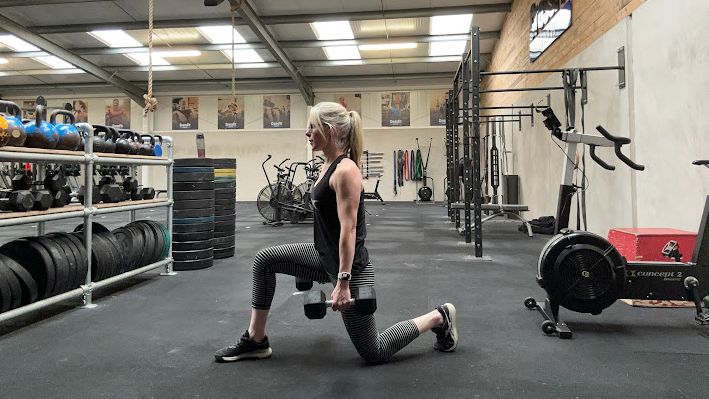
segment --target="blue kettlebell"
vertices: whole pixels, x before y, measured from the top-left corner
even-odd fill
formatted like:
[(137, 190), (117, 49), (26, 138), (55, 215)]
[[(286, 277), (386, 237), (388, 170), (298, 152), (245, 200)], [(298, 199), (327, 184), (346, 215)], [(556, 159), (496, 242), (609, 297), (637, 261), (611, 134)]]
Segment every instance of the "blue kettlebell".
[(59, 135), (55, 127), (44, 119), (45, 107), (41, 105), (35, 105), (35, 120), (25, 124), (25, 130), (27, 134), (25, 145), (27, 147), (49, 149), (55, 149), (59, 142)]
[(10, 146), (15, 146), (20, 147), (24, 145), (26, 140), (26, 134), (24, 125), (20, 119), (21, 111), (20, 107), (13, 102), (2, 100), (0, 100), (0, 108), (4, 108), (4, 112), (0, 113), (8, 122), (9, 139), (5, 145)]
[(162, 146), (162, 137), (159, 135), (154, 135), (155, 139), (153, 147), (153, 155), (157, 157), (162, 157), (163, 153)]
[[(56, 149), (75, 151), (78, 148), (81, 142), (81, 137), (75, 125), (75, 116), (71, 112), (64, 110), (54, 110), (50, 116), (50, 123), (55, 126), (59, 137), (59, 141)], [(57, 123), (56, 119), (59, 114), (65, 117), (65, 122), (66, 122), (67, 117), (71, 123)]]

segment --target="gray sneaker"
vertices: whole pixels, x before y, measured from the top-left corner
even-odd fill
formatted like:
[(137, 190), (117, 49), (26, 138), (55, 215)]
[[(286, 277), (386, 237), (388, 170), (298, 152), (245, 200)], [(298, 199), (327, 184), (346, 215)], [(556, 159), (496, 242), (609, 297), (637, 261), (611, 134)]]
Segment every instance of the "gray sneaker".
[(436, 342), (434, 345), (434, 349), (439, 351), (450, 352), (454, 351), (457, 346), (458, 341), (458, 337), (456, 325), (456, 309), (454, 305), (450, 303), (446, 303), (435, 308), (442, 314), (444, 321), (442, 325), (431, 329), (436, 335)]
[(219, 362), (231, 362), (244, 359), (262, 359), (269, 358), (273, 354), (266, 336), (262, 342), (257, 343), (249, 339), (248, 329), (237, 343), (226, 347), (216, 351), (214, 355), (216, 360)]

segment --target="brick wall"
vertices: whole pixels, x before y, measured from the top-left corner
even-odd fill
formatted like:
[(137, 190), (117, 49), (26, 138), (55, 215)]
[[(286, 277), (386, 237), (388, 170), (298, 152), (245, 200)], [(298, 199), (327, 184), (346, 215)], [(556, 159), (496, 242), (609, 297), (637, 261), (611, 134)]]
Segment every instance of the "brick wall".
[[(492, 54), (492, 59), (487, 70), (492, 71), (560, 68), (624, 18), (629, 15), (646, 0), (573, 0), (572, 19), (571, 27), (561, 36), (532, 64), (529, 59), (529, 9), (536, 0), (515, 0), (511, 11), (507, 16), (502, 29), (501, 36)], [(531, 74), (529, 75), (507, 75), (486, 77), (483, 81), (482, 88), (502, 88), (535, 87), (548, 78), (548, 74)], [(524, 93), (511, 92), (509, 93), (491, 93), (483, 95), (482, 100), (483, 105), (510, 105)]]

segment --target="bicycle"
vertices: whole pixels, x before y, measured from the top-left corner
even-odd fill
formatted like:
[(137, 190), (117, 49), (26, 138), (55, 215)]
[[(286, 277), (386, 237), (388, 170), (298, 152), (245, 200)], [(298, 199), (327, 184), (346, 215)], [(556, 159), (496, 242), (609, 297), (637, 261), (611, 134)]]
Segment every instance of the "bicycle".
[(274, 166), (277, 171), (277, 179), (275, 183), (271, 183), (264, 165), (273, 157), (269, 154), (262, 166), (268, 185), (261, 190), (257, 198), (257, 207), (261, 215), (267, 220), (264, 224), (279, 226), (283, 224), (282, 220), (288, 220), (294, 224), (304, 220), (308, 217), (312, 217), (313, 210), (309, 200), (309, 191), (305, 192), (308, 196), (308, 200), (306, 203), (303, 194), (299, 191), (295, 195), (296, 189), (293, 184), (294, 177), (296, 173), (298, 165), (307, 165), (307, 163), (301, 162), (296, 162), (292, 163), (286, 168), (282, 167), (285, 162), (289, 161), (289, 158)]

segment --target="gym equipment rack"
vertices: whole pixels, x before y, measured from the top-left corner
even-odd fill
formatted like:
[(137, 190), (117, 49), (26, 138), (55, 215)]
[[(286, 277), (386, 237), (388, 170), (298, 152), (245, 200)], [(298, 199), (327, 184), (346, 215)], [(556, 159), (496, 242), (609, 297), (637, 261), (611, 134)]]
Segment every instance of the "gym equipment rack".
[[(570, 90), (574, 92), (580, 89), (582, 93), (581, 101), (584, 105), (587, 100), (587, 81), (584, 73), (591, 71), (618, 71), (618, 89), (625, 88), (625, 54), (623, 46), (618, 51), (618, 65), (614, 66), (532, 70), (480, 71), (480, 28), (474, 25), (470, 32), (470, 48), (463, 56), (452, 81), (452, 89), (448, 91), (446, 102), (446, 146), (448, 187), (447, 192), (447, 205), (449, 218), (460, 228), (461, 223), (460, 210), (464, 212), (464, 227), (466, 243), (474, 243), (475, 259), (483, 259), (481, 184), (480, 125), (487, 122), (480, 119), (487, 117), (494, 117), (498, 115), (480, 115), (480, 109), (515, 109), (521, 106), (501, 107), (480, 107), (480, 97), (482, 93)], [(579, 84), (548, 87), (498, 88), (481, 89), (480, 84), (484, 76), (560, 73), (563, 79), (568, 73), (582, 74)], [(463, 202), (458, 205), (460, 189), (458, 180), (459, 138), (459, 128), (462, 124), (463, 134), (463, 149), (464, 171), (463, 183), (464, 189)], [(530, 108), (530, 114), (518, 114), (514, 116), (520, 118), (533, 114), (533, 107), (525, 106), (521, 108)], [(504, 122), (519, 122), (516, 120), (504, 120)], [(472, 159), (472, 174), (470, 163)]]
[[(86, 189), (84, 205), (68, 205), (62, 208), (52, 208), (46, 211), (34, 211), (18, 213), (0, 213), (0, 228), (4, 227), (36, 223), (38, 236), (44, 234), (45, 222), (64, 219), (82, 217), (85, 228), (83, 230), (85, 246), (87, 254), (92, 254), (92, 224), (95, 215), (99, 215), (126, 211), (130, 211), (130, 222), (136, 221), (136, 210), (166, 207), (167, 211), (167, 226), (171, 238), (173, 229), (172, 219), (173, 196), (172, 191), (174, 155), (173, 141), (171, 137), (163, 136), (167, 157), (161, 157), (100, 153), (93, 153), (93, 128), (87, 124), (82, 125), (90, 131), (86, 138), (85, 152), (77, 151), (53, 150), (18, 147), (0, 147), (0, 161), (19, 162), (46, 162), (66, 164), (71, 163), (84, 165), (84, 185)], [(165, 166), (167, 170), (167, 198), (103, 204), (92, 204), (93, 174), (88, 172), (96, 165), (130, 165), (132, 175), (135, 166)], [(82, 297), (82, 308), (92, 308), (97, 306), (92, 301), (93, 291), (160, 267), (165, 267), (165, 271), (160, 275), (175, 275), (172, 265), (172, 244), (170, 247), (167, 258), (134, 270), (96, 282), (91, 281), (92, 256), (87, 256), (88, 271), (84, 285), (73, 290), (32, 303), (0, 314), (0, 322), (15, 318), (60, 302), (78, 297)]]

